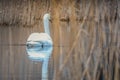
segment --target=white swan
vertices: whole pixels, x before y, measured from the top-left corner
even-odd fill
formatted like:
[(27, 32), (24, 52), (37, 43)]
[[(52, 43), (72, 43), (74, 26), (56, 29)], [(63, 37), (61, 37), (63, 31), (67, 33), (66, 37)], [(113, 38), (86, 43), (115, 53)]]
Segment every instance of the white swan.
[(42, 80), (48, 80), (48, 68), (47, 70), (48, 66), (49, 58), (50, 57), (52, 53), (53, 48), (52, 44), (53, 46), (53, 42), (50, 36), (49, 23), (50, 18), (50, 14), (46, 13), (43, 18), (44, 27), (45, 33), (33, 33), (28, 37), (26, 45), (28, 46), (26, 47), (27, 53), (30, 59), (34, 61), (42, 61), (43, 62), (42, 67)]

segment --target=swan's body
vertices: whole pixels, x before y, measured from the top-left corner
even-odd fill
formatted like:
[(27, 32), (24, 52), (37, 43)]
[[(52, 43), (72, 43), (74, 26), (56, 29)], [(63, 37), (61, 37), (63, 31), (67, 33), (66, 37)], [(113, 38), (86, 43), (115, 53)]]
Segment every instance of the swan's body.
[(42, 80), (48, 80), (48, 69), (47, 71), (48, 66), (49, 58), (51, 55), (53, 48), (52, 46), (53, 44), (52, 40), (50, 36), (49, 23), (50, 15), (49, 14), (45, 14), (43, 18), (44, 26), (45, 33), (33, 33), (29, 36), (26, 45), (27, 43), (27, 49), (26, 47), (27, 53), (28, 55), (31, 60), (36, 61), (42, 61), (43, 62), (42, 69)]
[(29, 58), (33, 60), (34, 61), (43, 61), (44, 59), (49, 58), (52, 52), (52, 43), (53, 45), (51, 37), (47, 34), (45, 33), (32, 33), (29, 37), (27, 43), (28, 44), (27, 47), (27, 51)]

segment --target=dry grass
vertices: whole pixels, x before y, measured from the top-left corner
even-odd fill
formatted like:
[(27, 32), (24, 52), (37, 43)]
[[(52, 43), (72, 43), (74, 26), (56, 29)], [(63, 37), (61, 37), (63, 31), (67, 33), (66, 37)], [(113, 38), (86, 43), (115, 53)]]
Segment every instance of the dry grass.
[[(63, 80), (120, 80), (120, 76), (119, 78), (120, 72), (120, 26), (119, 28), (120, 22), (120, 1), (118, 0), (84, 0), (58, 0), (43, 0), (28, 0), (23, 3), (23, 2), (19, 1), (16, 3), (14, 3), (14, 0), (6, 2), (6, 1), (2, 0), (0, 3), (4, 6), (0, 7), (0, 27), (4, 28), (4, 27), (9, 31), (10, 35), (6, 35), (5, 30), (5, 28), (3, 33), (2, 29), (1, 32), (1, 42), (5, 39), (9, 39), (8, 43), (9, 42), (12, 43), (17, 42), (15, 43), (25, 42), (28, 36), (31, 32), (38, 31), (43, 31), (43, 29), (38, 26), (43, 26), (42, 21), (42, 17), (44, 13), (49, 12), (51, 13), (52, 19), (51, 28), (52, 36), (54, 43), (54, 49), (52, 57), (50, 60), (50, 65), (49, 69), (50, 77), (51, 75), (50, 80)], [(32, 80), (32, 78), (35, 79), (37, 72), (37, 70), (39, 70), (40, 65), (38, 64), (39, 65), (30, 64), (30, 61), (27, 61), (26, 56), (24, 56), (24, 53), (19, 59), (19, 63), (23, 63), (24, 61), (24, 64), (18, 64), (17, 69), (21, 70), (16, 72), (13, 68), (12, 68), (14, 64), (12, 63), (16, 61), (14, 60), (10, 57), (10, 61), (8, 65), (12, 65), (8, 69), (11, 70), (7, 73), (6, 71), (7, 76), (12, 72), (14, 76), (10, 76), (15, 80), (16, 78), (16, 74), (13, 73), (18, 73), (22, 74), (24, 72), (19, 72), (23, 69), (21, 68), (26, 68), (24, 73), (26, 76), (25, 75), (23, 79), (27, 79)], [(20, 50), (15, 50), (11, 47), (7, 49), (9, 49), (10, 53), (14, 56), (19, 56), (21, 55), (14, 52), (17, 52), (24, 51), (24, 49)], [(33, 70), (34, 74), (29, 77), (25, 77), (27, 76), (27, 72), (31, 72)], [(6, 53), (4, 48), (2, 46), (1, 51), (1, 55), (5, 56), (7, 54), (2, 54), (3, 52)], [(5, 59), (1, 57), (2, 65), (3, 63), (7, 63), (9, 62), (4, 62)], [(14, 29), (10, 28), (12, 25), (12, 27), (17, 26), (21, 26), (18, 28)], [(8, 70), (2, 66), (0, 70), (4, 69), (7, 71)], [(18, 41), (15, 40), (10, 37), (14, 38), (18, 37)], [(20, 60), (23, 56), (25, 60)], [(4, 75), (3, 70), (0, 74)], [(32, 67), (37, 67), (36, 69), (32, 69)], [(14, 34), (16, 34), (16, 31), (19, 35), (19, 36)], [(10, 26), (8, 29), (5, 26)], [(5, 34), (7, 37), (4, 37)], [(1, 79), (6, 79), (4, 78), (0, 78)], [(15, 6), (18, 5), (18, 7)], [(23, 31), (23, 33), (20, 32)], [(29, 66), (26, 65), (29, 64)], [(37, 30), (40, 29), (42, 30)]]
[[(75, 8), (73, 8), (73, 12), (70, 14), (77, 15), (76, 20), (80, 23), (78, 28), (78, 32), (75, 28), (76, 27), (75, 25), (73, 29), (77, 31), (77, 33), (75, 32), (70, 36), (75, 36), (72, 45), (67, 52), (62, 64), (60, 68), (57, 72), (55, 77), (54, 80), (62, 80), (60, 79), (69, 80), (118, 80), (120, 79), (118, 75), (120, 75), (120, 65), (119, 59), (120, 55), (119, 52), (120, 46), (119, 39), (120, 31), (119, 24), (118, 5), (118, 1), (112, 2), (114, 1), (96, 1), (92, 0), (94, 1), (82, 1), (74, 3), (73, 2), (70, 6)], [(71, 18), (72, 15), (69, 15), (71, 22), (75, 18)], [(64, 4), (60, 5), (64, 7)], [(76, 23), (70, 22), (71, 23), (75, 24)], [(91, 6), (88, 5), (91, 3)], [(71, 5), (74, 4), (74, 6)]]

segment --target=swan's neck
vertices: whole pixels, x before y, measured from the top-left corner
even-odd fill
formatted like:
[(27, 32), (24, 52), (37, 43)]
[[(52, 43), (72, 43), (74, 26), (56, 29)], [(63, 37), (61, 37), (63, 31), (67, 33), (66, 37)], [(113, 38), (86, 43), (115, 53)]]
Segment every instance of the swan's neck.
[(49, 20), (50, 19), (46, 18), (42, 21), (44, 22), (44, 27), (45, 33), (49, 34), (50, 36), (49, 24)]
[(42, 68), (42, 80), (48, 80), (48, 65), (49, 59), (47, 59), (43, 61)]

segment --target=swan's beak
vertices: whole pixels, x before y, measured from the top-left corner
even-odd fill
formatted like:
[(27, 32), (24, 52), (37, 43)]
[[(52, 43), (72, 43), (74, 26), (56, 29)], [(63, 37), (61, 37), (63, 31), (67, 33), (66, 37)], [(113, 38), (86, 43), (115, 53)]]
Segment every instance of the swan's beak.
[(52, 24), (52, 19), (50, 19), (49, 20)]

